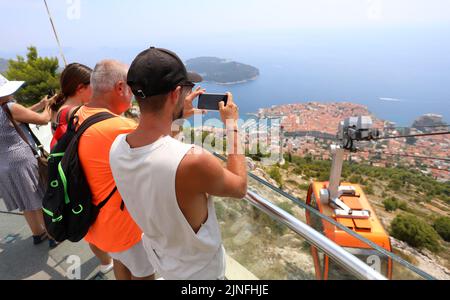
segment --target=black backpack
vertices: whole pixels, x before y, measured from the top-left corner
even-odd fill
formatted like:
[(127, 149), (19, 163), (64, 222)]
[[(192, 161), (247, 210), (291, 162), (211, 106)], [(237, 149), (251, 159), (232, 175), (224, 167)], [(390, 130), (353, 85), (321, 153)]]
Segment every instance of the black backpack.
[(115, 117), (114, 115), (106, 112), (102, 112), (92, 116), (87, 119), (79, 126), (78, 130), (75, 129), (79, 119), (74, 115), (80, 107), (78, 107), (71, 115), (66, 132), (58, 141), (52, 150), (48, 160), (49, 181), (46, 193), (43, 199), (43, 204), (44, 218), (47, 231), (52, 238), (59, 242), (66, 240), (73, 242), (78, 242), (86, 235), (90, 227), (95, 221), (100, 210), (114, 194), (117, 190), (117, 186), (112, 190), (108, 197), (97, 206), (92, 203), (92, 194), (84, 173), (78, 154), (78, 148), (79, 140), (83, 133), (91, 126), (99, 122)]

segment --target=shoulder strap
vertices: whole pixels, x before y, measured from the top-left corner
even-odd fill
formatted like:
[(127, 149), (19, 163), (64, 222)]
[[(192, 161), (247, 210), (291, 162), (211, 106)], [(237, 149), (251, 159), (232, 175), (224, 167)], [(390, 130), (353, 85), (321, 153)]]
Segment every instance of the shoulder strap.
[(38, 154), (35, 148), (31, 145), (22, 129), (18, 126), (17, 122), (15, 121), (9, 108), (7, 104), (7, 102), (5, 102), (1, 104), (1, 106), (8, 118), (10, 120), (14, 127), (17, 132), (24, 142), (29, 146), (33, 153), (33, 155), (37, 156)]
[[(78, 151), (78, 143), (80, 138), (86, 130), (95, 124), (118, 116), (108, 112), (100, 112), (88, 118), (80, 125), (66, 150), (65, 154), (62, 159), (61, 164), (64, 170), (77, 153)], [(99, 209), (103, 207), (107, 203), (117, 190), (116, 186), (106, 199), (101, 202), (98, 206)], [(80, 107), (78, 107), (72, 113), (70, 122), (73, 123), (76, 118), (75, 114)], [(70, 126), (75, 126), (75, 124), (71, 124)]]
[(69, 106), (62, 109), (57, 113), (56, 118), (56, 124), (60, 125), (61, 121), (61, 119), (66, 120), (64, 121), (68, 122), (67, 114), (70, 112), (73, 107)]
[(62, 111), (59, 111), (56, 116), (56, 122), (55, 122), (57, 125), (58, 127), (60, 123), (60, 119), (62, 112)]
[(66, 107), (62, 112), (61, 110), (61, 116), (60, 116), (66, 123), (67, 125), (71, 116), (71, 112), (77, 108), (78, 107), (68, 106), (70, 107)]
[[(100, 211), (112, 197), (117, 191), (117, 187), (116, 185), (108, 196), (109, 197), (105, 198), (102, 202), (101, 201), (97, 207)], [(125, 204), (122, 198), (120, 208), (121, 211), (124, 211), (125, 207)]]
[[(102, 112), (97, 114), (90, 117), (83, 122), (78, 129), (76, 134), (75, 139), (79, 139), (84, 132), (90, 127), (93, 125), (102, 121), (116, 117), (116, 116), (110, 113), (106, 112)], [(112, 197), (117, 191), (117, 186), (115, 186), (109, 195), (102, 202), (101, 201), (97, 207), (99, 210), (106, 205), (106, 204)]]
[(101, 112), (90, 117), (83, 122), (80, 126), (76, 132), (76, 134), (75, 139), (79, 139), (84, 132), (90, 127), (95, 124), (106, 120), (108, 119), (115, 118), (116, 116), (108, 112)]
[(97, 208), (100, 209), (106, 205), (106, 204), (112, 197), (116, 192), (117, 190), (117, 186), (114, 187), (114, 188), (108, 196), (103, 201), (98, 204), (100, 205), (97, 205)]
[(49, 154), (46, 151), (44, 147), (40, 141), (34, 133), (29, 126), (29, 124), (25, 124), (25, 125), (30, 133), (36, 145), (41, 152), (45, 157), (48, 157)]
[[(78, 123), (78, 118), (76, 115), (76, 114), (82, 106), (82, 105), (71, 109), (67, 115), (68, 116), (67, 127), (68, 130), (73, 130), (75, 131), (76, 124)], [(75, 120), (75, 119), (77, 119), (76, 123)]]

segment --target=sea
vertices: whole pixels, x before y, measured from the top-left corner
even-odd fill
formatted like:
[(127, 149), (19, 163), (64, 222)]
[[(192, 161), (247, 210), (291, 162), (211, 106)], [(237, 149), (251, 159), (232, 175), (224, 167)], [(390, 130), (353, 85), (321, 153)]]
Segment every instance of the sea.
[(215, 93), (229, 91), (233, 93), (235, 101), (239, 106), (242, 113), (250, 113), (257, 112), (258, 108), (269, 107), (275, 105), (310, 102), (351, 102), (365, 105), (378, 118), (394, 122), (399, 126), (411, 126), (415, 119), (422, 115), (431, 113), (442, 115), (446, 123), (450, 123), (450, 39), (444, 39), (442, 34), (446, 32), (450, 37), (450, 30), (439, 29), (405, 30), (388, 33), (375, 30), (371, 32), (351, 32), (347, 34), (340, 32), (335, 35), (325, 33), (294, 35), (291, 40), (289, 36), (273, 38), (278, 42), (262, 46), (264, 39), (253, 41), (254, 51), (246, 42), (234, 55), (224, 54), (225, 58), (233, 58), (240, 62), (247, 63), (259, 68), (261, 76), (256, 80), (240, 84), (227, 86), (210, 83), (200, 84), (209, 92)]
[(232, 92), (241, 112), (243, 118), (259, 109), (276, 105), (306, 102), (351, 102), (366, 105), (371, 113), (381, 119), (394, 122), (399, 126), (411, 126), (415, 119), (422, 115), (430, 113), (442, 115), (445, 122), (450, 123), (450, 38), (450, 26), (433, 27), (383, 28), (378, 27), (359, 29), (354, 28), (330, 30), (307, 29), (281, 32), (277, 31), (252, 34), (244, 32), (240, 35), (219, 35), (215, 37), (202, 39), (202, 43), (196, 43), (194, 39), (177, 42), (167, 43), (167, 47), (175, 50), (184, 59), (202, 56), (215, 56), (252, 65), (260, 69), (260, 76), (257, 80), (235, 85), (225, 86), (212, 83), (201, 83), (207, 92), (218, 93), (228, 91)]

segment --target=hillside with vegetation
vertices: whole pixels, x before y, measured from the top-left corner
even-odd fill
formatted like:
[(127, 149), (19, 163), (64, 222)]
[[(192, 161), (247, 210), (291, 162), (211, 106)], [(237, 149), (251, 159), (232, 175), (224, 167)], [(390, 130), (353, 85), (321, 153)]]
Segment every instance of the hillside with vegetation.
[[(345, 162), (342, 174), (343, 181), (360, 184), (383, 226), (390, 236), (393, 253), (438, 279), (450, 279), (450, 182), (445, 183), (437, 181), (432, 177), (406, 167), (378, 167), (366, 164)], [(230, 199), (216, 198), (215, 202), (217, 215), (221, 225), (222, 235), (227, 252), (259, 278), (294, 279), (314, 279), (314, 265), (310, 252), (309, 244), (282, 224), (254, 208), (247, 202)], [(249, 171), (273, 185), (278, 187), (302, 201), (306, 200), (307, 191), (312, 181), (328, 181), (331, 167), (331, 160), (318, 160), (311, 157), (285, 156), (286, 164), (269, 166), (264, 161), (264, 156), (258, 149), (257, 154), (246, 153)], [(307, 222), (304, 208), (255, 180), (250, 178), (249, 188), (303, 222)], [(393, 279), (419, 279), (418, 275), (395, 263), (393, 270)], [(204, 141), (209, 132), (202, 132), (198, 139), (194, 139), (195, 134), (193, 130), (188, 130), (183, 134), (191, 136), (191, 140)]]
[[(360, 184), (380, 220), (385, 228), (390, 234), (395, 253), (412, 263), (439, 278), (450, 279), (450, 245), (449, 241), (450, 231), (450, 182), (442, 183), (424, 174), (401, 167), (393, 168), (384, 168), (345, 162), (343, 168), (342, 181)], [(266, 179), (270, 182), (302, 200), (306, 199), (307, 190), (311, 181), (328, 181), (331, 165), (331, 160), (314, 160), (310, 157), (286, 157), (286, 164), (268, 167), (256, 162), (256, 174)]]

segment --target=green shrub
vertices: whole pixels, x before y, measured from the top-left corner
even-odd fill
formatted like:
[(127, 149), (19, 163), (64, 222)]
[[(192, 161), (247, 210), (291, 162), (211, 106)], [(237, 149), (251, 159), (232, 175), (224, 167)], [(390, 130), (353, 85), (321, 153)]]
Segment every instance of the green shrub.
[(278, 167), (275, 166), (271, 168), (268, 173), (271, 178), (277, 182), (279, 186), (281, 186), (283, 185), (282, 176)]
[(391, 212), (395, 211), (399, 208), (399, 204), (398, 200), (394, 197), (390, 197), (392, 198), (385, 199), (383, 202), (384, 207), (386, 211)]
[(281, 168), (284, 170), (288, 170), (289, 168), (289, 163), (288, 162), (284, 163), (286, 164), (280, 165), (280, 169)]
[(450, 218), (448, 217), (441, 217), (437, 219), (436, 219), (433, 226), (436, 231), (445, 241), (450, 242)]
[(398, 203), (398, 207), (399, 209), (404, 211), (408, 211), (408, 206), (406, 202), (404, 201), (402, 201)]
[(306, 184), (299, 184), (299, 189), (304, 191), (308, 191), (309, 189), (310, 184), (308, 183), (304, 183)]
[(395, 179), (390, 181), (387, 187), (392, 190), (395, 191), (399, 191), (403, 185), (403, 183), (399, 180)]
[(418, 248), (426, 248), (434, 252), (438, 252), (440, 248), (439, 243), (439, 236), (433, 228), (429, 225), (415, 216), (410, 214), (399, 214), (392, 222), (390, 231), (392, 236), (409, 244), (410, 246)]
[(353, 175), (349, 178), (349, 182), (354, 183), (363, 183), (364, 181), (362, 177), (363, 176), (357, 175)]
[(372, 185), (367, 185), (364, 189), (366, 193), (366, 194), (370, 195), (374, 195), (374, 191)]

